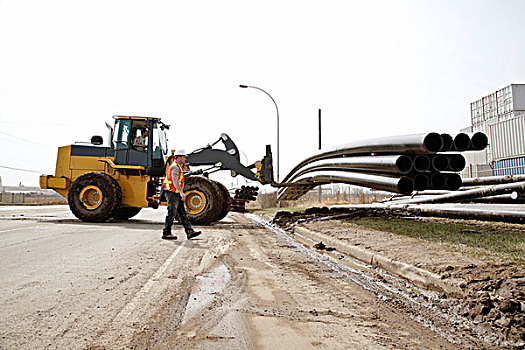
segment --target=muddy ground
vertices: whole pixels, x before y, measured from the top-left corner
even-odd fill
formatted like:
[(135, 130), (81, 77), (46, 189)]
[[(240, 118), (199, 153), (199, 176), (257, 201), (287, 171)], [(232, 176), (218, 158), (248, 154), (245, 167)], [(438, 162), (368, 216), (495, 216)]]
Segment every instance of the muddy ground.
[[(450, 312), (471, 320), (478, 334), (493, 339), (496, 345), (506, 343), (511, 347), (521, 348), (525, 339), (525, 269), (522, 263), (502, 260), (494, 257), (480, 259), (443, 244), (433, 243), (391, 233), (365, 229), (352, 225), (352, 219), (361, 217), (404, 218), (408, 220), (454, 222), (497, 230), (499, 225), (474, 221), (427, 218), (418, 218), (402, 210), (326, 208), (310, 208), (303, 212), (278, 212), (272, 222), (290, 232), (297, 224), (341, 241), (347, 244), (357, 246), (397, 261), (404, 262), (440, 275), (442, 279), (456, 280), (464, 293), (464, 297), (452, 296), (442, 292), (441, 299), (446, 299)], [(525, 230), (525, 227), (516, 226), (512, 229)]]
[[(522, 323), (513, 300), (522, 301), (522, 286), (507, 288), (507, 284), (518, 280), (502, 274), (498, 287), (488, 284), (495, 279), (483, 279), (482, 263), (456, 254), (454, 264), (443, 252), (442, 273), (461, 277), (471, 272), (477, 278), (469, 278), (464, 288), (471, 296), (464, 299), (447, 298), (442, 292), (426, 290), (385, 272), (354, 260), (342, 253), (313, 247), (319, 242), (301, 240), (299, 236), (277, 228), (253, 214), (230, 213), (221, 223), (198, 228), (204, 233), (195, 239), (187, 241), (180, 226), (173, 230), (180, 238), (172, 242), (160, 239), (165, 212), (147, 208), (131, 220), (102, 223), (85, 223), (75, 219), (66, 206), (0, 208), (0, 304), (0, 349), (79, 349), (94, 350), (127, 349), (456, 349), (485, 349), (520, 348), (519, 333)], [(376, 249), (382, 244), (383, 254), (414, 250), (402, 258), (409, 262), (421, 261), (425, 268), (431, 263), (430, 258), (422, 259), (416, 248), (430, 254), (431, 250), (420, 243), (411, 244), (391, 235), (357, 229), (325, 215), (295, 217), (280, 213), (281, 224), (287, 226), (301, 220), (308, 227), (370, 249)], [(495, 326), (507, 319), (510, 325)], [(494, 325), (488, 319), (498, 315)], [(407, 243), (411, 249), (398, 249)], [(462, 270), (456, 267), (474, 265)]]

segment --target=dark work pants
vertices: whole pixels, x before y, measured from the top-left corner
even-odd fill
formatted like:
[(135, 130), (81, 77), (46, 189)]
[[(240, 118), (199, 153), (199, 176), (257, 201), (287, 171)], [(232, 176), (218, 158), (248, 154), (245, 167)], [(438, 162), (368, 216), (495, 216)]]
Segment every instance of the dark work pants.
[(181, 194), (170, 191), (165, 190), (163, 192), (168, 204), (167, 205), (167, 213), (163, 230), (163, 235), (171, 234), (171, 228), (173, 224), (176, 215), (183, 226), (186, 232), (190, 229), (192, 229), (192, 226), (188, 219), (186, 209), (185, 211), (184, 203), (181, 199)]

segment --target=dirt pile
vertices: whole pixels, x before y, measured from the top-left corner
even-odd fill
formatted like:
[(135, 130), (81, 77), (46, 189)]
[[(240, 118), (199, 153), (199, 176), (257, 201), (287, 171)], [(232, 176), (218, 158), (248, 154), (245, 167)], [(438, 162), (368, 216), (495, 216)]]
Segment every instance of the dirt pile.
[[(523, 269), (509, 264), (495, 264), (488, 267), (477, 267), (472, 269), (470, 274), (462, 277), (467, 281), (464, 289), (467, 293), (462, 306), (461, 315), (470, 318), (474, 324), (485, 324), (509, 340), (516, 342), (525, 340), (525, 275), (523, 275)], [(472, 276), (469, 280), (469, 275)]]
[[(346, 242), (351, 245), (358, 245), (394, 260), (405, 262), (438, 274), (443, 279), (453, 278), (462, 281), (460, 286), (466, 297), (455, 300), (452, 296), (443, 295), (453, 307), (450, 310), (471, 321), (478, 333), (485, 337), (496, 338), (498, 344), (506, 344), (510, 348), (523, 346), (525, 339), (525, 269), (522, 263), (495, 258), (483, 259), (458, 252), (451, 248), (441, 244), (418, 241), (405, 236), (371, 230), (352, 228), (341, 220), (350, 221), (355, 218), (402, 218), (425, 221), (437, 221), (454, 224), (457, 220), (425, 218), (419, 218), (403, 210), (348, 208), (310, 208), (302, 212), (278, 212), (272, 222), (285, 230), (292, 230), (295, 226), (300, 225)], [(498, 226), (490, 227), (491, 223), (471, 221), (462, 221), (474, 229), (482, 229), (484, 235), (492, 231), (501, 230)]]

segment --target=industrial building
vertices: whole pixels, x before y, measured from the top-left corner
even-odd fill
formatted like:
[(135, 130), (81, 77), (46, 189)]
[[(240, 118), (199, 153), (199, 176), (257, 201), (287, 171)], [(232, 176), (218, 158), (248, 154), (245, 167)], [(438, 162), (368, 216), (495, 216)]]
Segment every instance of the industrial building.
[(463, 172), (461, 177), (481, 177), (497, 175), (508, 175), (525, 174), (525, 84), (511, 84), (470, 104), (471, 108), (471, 126), (462, 130), (464, 132), (474, 132), (481, 131), (487, 133), (489, 144), (485, 151), (477, 152), (465, 152), (465, 157), (467, 161), (467, 166)]

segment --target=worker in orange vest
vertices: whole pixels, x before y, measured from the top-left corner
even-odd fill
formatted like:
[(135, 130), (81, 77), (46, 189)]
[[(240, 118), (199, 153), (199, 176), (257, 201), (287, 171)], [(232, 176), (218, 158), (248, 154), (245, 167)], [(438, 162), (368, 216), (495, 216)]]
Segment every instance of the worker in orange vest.
[(171, 230), (176, 213), (182, 225), (183, 225), (188, 239), (194, 238), (202, 233), (199, 231), (195, 231), (188, 219), (186, 211), (184, 206), (184, 202), (186, 197), (183, 191), (184, 185), (184, 173), (182, 167), (186, 160), (186, 156), (185, 150), (181, 149), (176, 151), (174, 155), (175, 160), (170, 166), (165, 178), (163, 185), (163, 191), (168, 203), (167, 206), (168, 209), (163, 230), (162, 239), (177, 239), (177, 236), (172, 235)]

